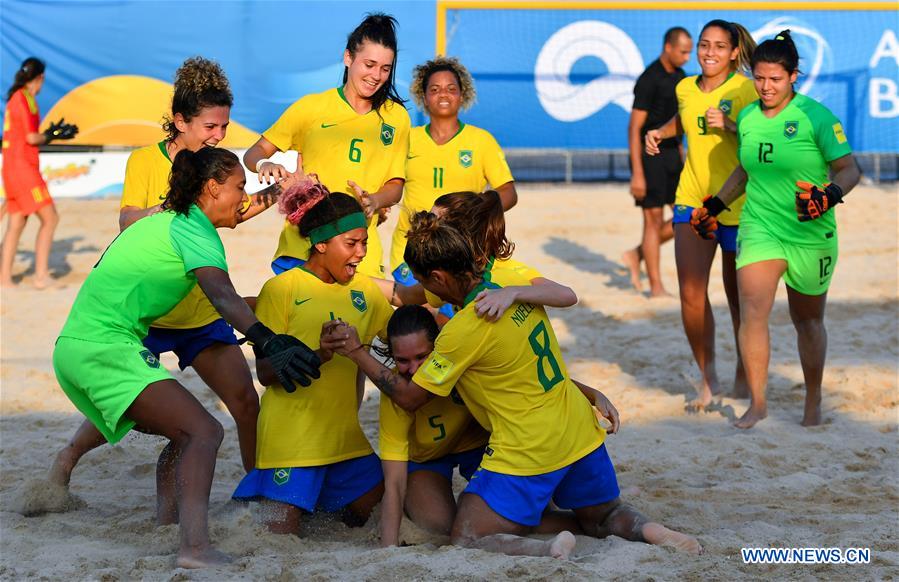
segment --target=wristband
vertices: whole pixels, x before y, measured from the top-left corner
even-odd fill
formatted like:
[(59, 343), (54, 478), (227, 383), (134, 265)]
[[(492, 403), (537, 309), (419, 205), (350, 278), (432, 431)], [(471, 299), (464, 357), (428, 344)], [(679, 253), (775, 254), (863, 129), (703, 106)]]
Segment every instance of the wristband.
[(718, 215), (725, 210), (727, 210), (727, 207), (723, 201), (717, 196), (712, 196), (714, 197), (709, 198), (704, 201), (703, 206), (708, 212), (709, 215), (714, 217)]

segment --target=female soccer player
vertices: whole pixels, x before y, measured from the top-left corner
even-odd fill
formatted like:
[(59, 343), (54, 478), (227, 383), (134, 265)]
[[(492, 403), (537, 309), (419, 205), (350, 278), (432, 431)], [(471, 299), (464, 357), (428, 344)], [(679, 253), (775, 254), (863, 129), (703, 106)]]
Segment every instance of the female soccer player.
[(116, 443), (134, 427), (171, 439), (159, 457), (157, 473), (158, 501), (157, 514), (160, 524), (181, 523), (181, 540), (176, 565), (188, 568), (222, 564), (229, 558), (211, 547), (207, 527), (208, 500), (218, 448), (224, 434), (221, 425), (165, 369), (141, 342), (150, 324), (173, 307), (198, 283), (220, 313), (250, 340), (260, 355), (276, 363), (277, 376), (287, 386), (293, 386), (292, 378), (307, 386), (311, 377), (318, 377), (318, 357), (295, 337), (277, 335), (258, 321), (242, 298), (235, 291), (227, 272), (223, 245), (215, 229), (222, 227), (234, 228), (246, 199), (244, 174), (237, 156), (225, 150), (204, 148), (195, 153), (184, 149), (175, 159), (164, 211), (141, 221), (121, 233), (105, 251), (80, 290), (56, 344), (52, 360), (59, 383), (68, 397), (110, 443)]
[[(385, 547), (398, 544), (400, 526), (404, 510), (414, 523), (433, 533), (449, 536), (457, 508), (452, 487), (452, 472), (457, 466), (461, 476), (469, 481), (482, 458), (489, 435), (475, 420), (456, 391), (452, 391), (449, 397), (435, 397), (413, 413), (405, 411), (387, 397), (381, 398), (379, 431), (380, 451), (385, 478), (385, 488), (381, 514), (381, 544)], [(395, 362), (395, 372), (408, 381), (432, 353), (438, 329), (435, 319), (425, 308), (417, 305), (407, 305), (396, 309), (387, 326), (387, 356)], [(572, 513), (546, 510), (541, 518), (538, 533), (555, 533), (568, 529), (581, 531)], [(582, 389), (592, 393), (598, 409), (612, 424), (611, 433), (618, 429), (618, 412), (604, 396), (585, 385)]]
[[(525, 300), (545, 306), (568, 307), (577, 303), (577, 296), (570, 288), (542, 276), (539, 272), (512, 258), (514, 245), (505, 235), (505, 220), (501, 196), (495, 191), (489, 190), (481, 193), (461, 192), (445, 194), (436, 199), (433, 208), (435, 215), (465, 234), (475, 249), (479, 267), (492, 274), (496, 278), (509, 271), (525, 276), (531, 284), (524, 286), (510, 285), (501, 289), (487, 291), (476, 299), (476, 312), (492, 321), (496, 319), (516, 300)], [(442, 307), (439, 315), (452, 315), (452, 309), (448, 313), (442, 300), (417, 283), (410, 286), (399, 285), (385, 281), (379, 281), (379, 285), (394, 305), (406, 305), (427, 303), (433, 307)]]
[(839, 120), (823, 105), (793, 90), (798, 72), (799, 56), (788, 30), (759, 45), (751, 60), (754, 84), (760, 99), (741, 112), (738, 121), (740, 163), (713, 199), (693, 212), (693, 223), (704, 236), (715, 231), (719, 215), (745, 188), (746, 198), (738, 239), (737, 272), (741, 312), (740, 347), (751, 395), (750, 407), (734, 426), (748, 429), (767, 416), (766, 389), (770, 347), (768, 319), (781, 277), (786, 283), (791, 317), (798, 334), (798, 350), (806, 386), (803, 427), (821, 423), (821, 387), (827, 344), (824, 316), (827, 292), (837, 260), (838, 248), (835, 214), (831, 210), (859, 181), (860, 173)]
[[(171, 113), (163, 128), (168, 135), (164, 141), (131, 152), (127, 164), (119, 220), (120, 228), (124, 230), (141, 218), (160, 212), (167, 193), (172, 161), (180, 150), (196, 151), (207, 146), (214, 147), (225, 137), (233, 99), (228, 80), (219, 64), (201, 57), (186, 59), (176, 73)], [(256, 430), (259, 403), (251, 373), (232, 329), (211, 304), (200, 286), (196, 286), (173, 310), (152, 324), (143, 343), (158, 359), (162, 352), (173, 351), (178, 357), (180, 370), (192, 366), (205, 383), (220, 397), (235, 421), (244, 469), (249, 472), (254, 466)], [(89, 421), (85, 421), (69, 442), (56, 456), (49, 477), (52, 482), (67, 486), (74, 468), (82, 456), (106, 441)], [(250, 197), (250, 202), (239, 217), (241, 222), (263, 211), (274, 203), (281, 188), (297, 180), (299, 176), (287, 175), (285, 184), (276, 184)]]
[(434, 395), (445, 397), (455, 388), (479, 423), (491, 432), (484, 458), (462, 496), (452, 530), (453, 543), (512, 554), (566, 557), (574, 545), (573, 536), (562, 534), (550, 543), (519, 537), (531, 532), (551, 499), (562, 509), (572, 509), (585, 534), (601, 537), (612, 534), (631, 540), (667, 545), (697, 554), (701, 549), (696, 539), (652, 522), (620, 500), (614, 469), (604, 446), (605, 433), (575, 383), (569, 377), (548, 317), (542, 307), (518, 302), (494, 324), (475, 315), (472, 301), (482, 289), (496, 285), (485, 279), (469, 242), (460, 232), (425, 212), (414, 217), (404, 258), (421, 284), (447, 301), (465, 307), (444, 326), (426, 363), (408, 380), (390, 371), (364, 350), (352, 326), (342, 326), (346, 343), (335, 349), (356, 363), (384, 394), (405, 410), (416, 411)]
[(58, 223), (58, 214), (39, 170), (39, 146), (55, 140), (74, 138), (78, 131), (77, 126), (61, 122), (51, 124), (45, 132), (39, 133), (39, 112), (36, 97), (43, 85), (45, 77), (45, 63), (34, 57), (28, 57), (16, 72), (13, 84), (7, 93), (7, 104), (4, 117), (2, 178), (6, 197), (5, 208), (9, 215), (7, 228), (0, 257), (0, 286), (13, 286), (12, 269), (19, 241), (29, 216), (37, 214), (40, 224), (35, 244), (35, 273), (33, 286), (41, 290), (50, 284), (48, 263), (55, 229)]
[[(358, 197), (369, 220), (369, 251), (359, 271), (372, 276), (383, 277), (382, 248), (373, 216), (397, 203), (402, 193), (411, 121), (395, 88), (395, 71), (397, 48), (394, 17), (376, 13), (366, 17), (349, 36), (343, 58), (345, 67), (342, 87), (306, 96), (291, 105), (243, 156), (247, 168), (258, 173), (260, 182), (286, 177), (286, 168), (267, 159), (277, 151), (295, 150), (299, 152), (298, 170), (316, 174), (331, 192), (345, 192)], [(310, 241), (303, 240), (293, 225), (285, 223), (272, 265), (273, 271), (277, 274), (303, 263), (309, 256)]]
[(415, 283), (403, 261), (403, 253), (411, 216), (417, 212), (431, 210), (438, 196), (451, 192), (482, 192), (488, 183), (499, 194), (504, 210), (510, 210), (517, 202), (517, 194), (511, 173), (502, 151), (495, 139), (486, 130), (459, 121), (459, 110), (467, 110), (475, 103), (476, 95), (472, 77), (465, 67), (456, 59), (440, 56), (414, 68), (410, 90), (411, 95), (417, 106), (429, 116), (430, 123), (413, 128), (410, 135), (410, 147), (406, 167), (406, 181), (397, 225), (393, 235), (391, 254), (391, 266), (394, 280), (408, 286)]
[(359, 203), (353, 196), (338, 192), (330, 194), (323, 185), (308, 181), (284, 193), (280, 206), (288, 221), (313, 243), (307, 263), (268, 280), (258, 296), (256, 312), (261, 321), (280, 333), (290, 334), (317, 348), (323, 361), (322, 376), (310, 387), (290, 394), (280, 388), (271, 370), (271, 362), (264, 358), (256, 360), (259, 380), (266, 386), (259, 417), (256, 468), (243, 479), (232, 496), (239, 500), (262, 500), (268, 506), (264, 512), (267, 527), (274, 533), (299, 533), (302, 513), (322, 510), (341, 513), (346, 524), (363, 525), (383, 494), (383, 476), (380, 464), (359, 424), (356, 392), (357, 366), (345, 358), (332, 359), (327, 341), (320, 342), (323, 324), (334, 325), (340, 320), (354, 325), (367, 343), (376, 335), (383, 337), (392, 309), (371, 278), (357, 271), (366, 254), (367, 220)]
[[(739, 328), (739, 309), (735, 270), (736, 236), (743, 199), (737, 200), (721, 218), (722, 227), (717, 234), (717, 240), (703, 240), (694, 236), (689, 226), (692, 209), (702, 206), (704, 200), (717, 192), (737, 163), (735, 121), (739, 112), (756, 98), (752, 82), (740, 72), (746, 71), (755, 43), (743, 26), (721, 20), (712, 20), (703, 27), (696, 54), (703, 73), (683, 79), (677, 86), (678, 115), (663, 127), (646, 133), (646, 152), (651, 155), (659, 154), (659, 143), (682, 132), (686, 135), (688, 156), (678, 184), (674, 209), (675, 251), (684, 328), (702, 377), (698, 397), (687, 405), (689, 409), (702, 410), (721, 392), (715, 365), (715, 322), (708, 296), (709, 275), (717, 248), (721, 245), (723, 279), (735, 335)], [(735, 396), (746, 397), (746, 381), (742, 361), (738, 359), (734, 384)]]

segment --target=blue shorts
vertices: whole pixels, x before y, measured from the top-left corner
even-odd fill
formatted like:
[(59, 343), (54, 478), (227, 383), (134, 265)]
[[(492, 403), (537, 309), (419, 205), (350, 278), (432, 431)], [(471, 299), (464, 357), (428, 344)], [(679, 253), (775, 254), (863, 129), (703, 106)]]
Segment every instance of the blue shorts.
[(479, 495), (494, 512), (511, 521), (528, 526), (537, 526), (551, 498), (561, 509), (575, 509), (609, 502), (619, 497), (620, 493), (614, 468), (604, 445), (568, 466), (549, 473), (531, 476), (515, 476), (489, 471), (479, 467), (462, 493)]
[[(407, 264), (404, 262), (395, 269), (392, 273), (393, 280), (402, 286), (410, 287), (418, 284)], [(440, 308), (438, 312), (448, 318), (452, 318), (455, 314), (455, 310), (451, 304), (445, 303)]]
[[(739, 228), (737, 225), (724, 225), (719, 223), (718, 228), (715, 232), (716, 238), (722, 250), (728, 252), (736, 252), (737, 248), (736, 240)], [(692, 212), (694, 207), (679, 204), (674, 206), (674, 213), (672, 221), (673, 224), (688, 223), (690, 222)]]
[(232, 496), (235, 500), (248, 501), (264, 498), (292, 505), (311, 513), (317, 509), (329, 512), (335, 512), (345, 507), (375, 487), (383, 481), (383, 474), (379, 457), (372, 453), (366, 456), (321, 466), (268, 469), (254, 469), (242, 479)]
[(409, 474), (418, 471), (424, 470), (437, 473), (445, 477), (448, 481), (452, 482), (452, 477), (453, 469), (458, 466), (460, 475), (468, 481), (470, 481), (472, 475), (477, 469), (482, 459), (484, 451), (484, 446), (460, 453), (452, 453), (433, 460), (421, 463), (410, 461), (407, 464), (407, 470)]
[(288, 256), (281, 256), (272, 261), (271, 268), (275, 275), (278, 275), (293, 268), (301, 266), (305, 264), (306, 260)]
[(237, 345), (238, 341), (234, 333), (233, 327), (223, 319), (218, 319), (208, 324), (197, 328), (177, 329), (150, 327), (147, 335), (142, 344), (158, 358), (164, 352), (174, 352), (179, 358), (178, 365), (181, 370), (186, 369), (200, 352), (215, 343), (221, 343), (229, 345)]

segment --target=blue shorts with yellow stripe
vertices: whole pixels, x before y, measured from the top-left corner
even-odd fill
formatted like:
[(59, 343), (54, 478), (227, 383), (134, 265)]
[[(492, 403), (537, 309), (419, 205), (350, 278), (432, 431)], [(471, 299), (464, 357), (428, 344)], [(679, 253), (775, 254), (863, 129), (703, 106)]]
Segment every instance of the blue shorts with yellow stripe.
[(480, 468), (475, 472), (463, 493), (479, 495), (493, 511), (511, 521), (528, 526), (537, 526), (551, 499), (562, 509), (575, 509), (609, 502), (619, 497), (620, 493), (614, 467), (603, 444), (588, 455), (563, 468), (548, 473), (531, 476), (515, 476), (491, 471)]
[[(724, 225), (719, 223), (718, 228), (715, 232), (716, 239), (723, 251), (730, 252), (737, 252), (737, 246), (736, 242), (739, 229), (739, 225)], [(674, 213), (672, 221), (673, 224), (688, 223), (690, 222), (692, 212), (695, 207), (680, 204), (674, 205)]]

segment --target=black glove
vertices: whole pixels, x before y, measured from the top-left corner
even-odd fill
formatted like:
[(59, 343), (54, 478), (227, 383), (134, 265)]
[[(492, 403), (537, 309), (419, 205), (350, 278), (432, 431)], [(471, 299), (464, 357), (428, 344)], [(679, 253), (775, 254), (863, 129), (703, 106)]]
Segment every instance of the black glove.
[(276, 334), (260, 322), (256, 322), (247, 330), (246, 337), (253, 345), (254, 354), (260, 359), (264, 358), (269, 360), (280, 383), (289, 394), (296, 390), (294, 379), (303, 387), (307, 387), (311, 384), (312, 380), (320, 377), (319, 369), (321, 362), (317, 354), (297, 338), (284, 334)]
[(718, 222), (716, 217), (727, 208), (723, 201), (715, 195), (705, 200), (702, 207), (694, 209), (691, 214), (690, 224), (695, 233), (703, 239), (711, 240), (716, 237), (715, 232), (718, 227)]
[(796, 202), (797, 215), (800, 222), (804, 222), (820, 218), (825, 213), (834, 206), (843, 201), (843, 190), (837, 185), (832, 183), (826, 184), (823, 188), (805, 181), (797, 181)]
[(62, 117), (58, 122), (52, 123), (50, 125), (44, 133), (45, 139), (45, 143), (49, 144), (51, 142), (57, 140), (66, 140), (74, 138), (79, 132), (77, 125), (69, 124), (65, 123)]

